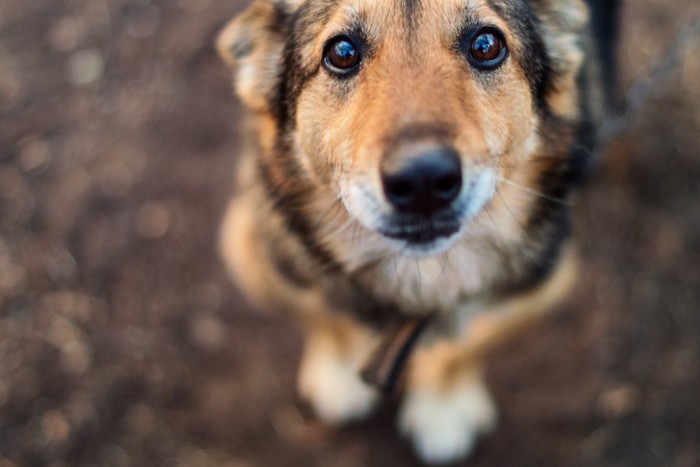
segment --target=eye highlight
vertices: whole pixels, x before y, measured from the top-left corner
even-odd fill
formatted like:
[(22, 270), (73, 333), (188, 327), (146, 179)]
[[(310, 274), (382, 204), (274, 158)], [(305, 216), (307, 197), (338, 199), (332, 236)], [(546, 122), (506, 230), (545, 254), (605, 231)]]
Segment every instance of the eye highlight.
[(502, 33), (498, 29), (491, 27), (485, 27), (480, 29), (468, 37), (466, 43), (466, 55), (473, 67), (484, 70), (493, 70), (503, 63), (508, 54), (508, 49)]
[(359, 48), (352, 39), (346, 36), (338, 36), (329, 40), (326, 44), (324, 48), (323, 65), (330, 73), (338, 77), (345, 77), (355, 72), (359, 67), (361, 60), (361, 54)]

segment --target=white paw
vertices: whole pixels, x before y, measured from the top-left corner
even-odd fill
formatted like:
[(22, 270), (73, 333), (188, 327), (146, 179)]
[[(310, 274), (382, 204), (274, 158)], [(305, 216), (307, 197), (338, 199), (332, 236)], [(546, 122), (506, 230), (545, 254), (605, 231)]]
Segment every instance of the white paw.
[(465, 457), (471, 452), (478, 437), (490, 431), (495, 427), (497, 415), (495, 406), (485, 386), (478, 380), (473, 379), (450, 388), (449, 392), (440, 393), (426, 390), (415, 390), (408, 393), (402, 407), (399, 422), (400, 431), (411, 439), (415, 449), (424, 462), (435, 464), (453, 462)]
[(349, 362), (343, 361), (328, 355), (307, 355), (303, 362), (299, 377), (299, 390), (301, 397), (311, 404), (317, 416), (324, 422), (335, 424), (361, 419), (369, 415), (376, 405), (379, 398), (376, 392), (360, 379), (357, 369)]

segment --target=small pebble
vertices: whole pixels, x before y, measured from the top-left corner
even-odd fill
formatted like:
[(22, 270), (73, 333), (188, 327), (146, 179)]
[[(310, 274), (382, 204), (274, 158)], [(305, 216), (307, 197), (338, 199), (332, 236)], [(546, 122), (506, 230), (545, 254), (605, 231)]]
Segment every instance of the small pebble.
[(45, 140), (36, 138), (38, 139), (32, 139), (23, 146), (19, 155), (19, 165), (22, 171), (26, 173), (39, 170), (47, 166), (50, 160), (50, 151), (49, 146)]
[(609, 418), (617, 418), (628, 414), (635, 410), (639, 403), (640, 395), (637, 389), (631, 385), (621, 385), (602, 392), (599, 397), (598, 403), (599, 407), (603, 414)]
[(156, 425), (156, 416), (151, 407), (144, 404), (138, 404), (131, 407), (128, 411), (125, 417), (125, 421), (129, 431), (137, 434), (143, 436), (150, 434), (154, 429)]
[(158, 8), (152, 5), (148, 5), (143, 8), (138, 10), (128, 21), (126, 27), (127, 34), (135, 38), (142, 39), (150, 37), (156, 34), (158, 30), (160, 22), (160, 12)]
[(100, 452), (100, 465), (106, 467), (128, 467), (131, 463), (129, 456), (125, 450), (120, 445), (105, 445)]
[(211, 5), (211, 0), (178, 0), (178, 7), (189, 12), (196, 13), (202, 12), (208, 9)]
[(68, 79), (71, 84), (77, 87), (94, 83), (101, 78), (104, 68), (104, 58), (100, 51), (96, 49), (86, 49), (77, 52), (70, 56), (67, 64), (68, 72)]
[(72, 17), (67, 17), (55, 21), (51, 26), (48, 32), (47, 40), (50, 47), (59, 52), (69, 52), (73, 50), (77, 47), (81, 37), (83, 34), (83, 28), (81, 24)]
[(22, 176), (19, 171), (13, 167), (9, 167), (0, 167), (0, 199), (4, 199), (8, 200), (16, 197), (22, 187), (23, 181)]
[(196, 343), (205, 349), (212, 350), (216, 350), (220, 348), (225, 338), (225, 330), (223, 324), (215, 316), (209, 315), (203, 315), (195, 318), (191, 326), (192, 337)]
[(41, 421), (41, 430), (44, 437), (50, 442), (55, 443), (59, 443), (65, 440), (70, 435), (71, 427), (66, 418), (60, 410), (50, 410), (43, 415)]
[(136, 214), (135, 225), (137, 233), (142, 237), (148, 239), (154, 239), (162, 237), (170, 230), (170, 220), (171, 216), (169, 211), (163, 204), (156, 202), (149, 202), (142, 206)]

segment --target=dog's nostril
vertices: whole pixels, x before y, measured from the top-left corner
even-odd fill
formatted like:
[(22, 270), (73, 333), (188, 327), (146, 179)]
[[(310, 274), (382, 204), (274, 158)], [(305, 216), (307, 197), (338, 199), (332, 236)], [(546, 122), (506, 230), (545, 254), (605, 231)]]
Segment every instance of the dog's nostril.
[(385, 180), (385, 191), (392, 201), (393, 203), (404, 204), (411, 202), (411, 200), (416, 194), (417, 188), (411, 180), (405, 179), (398, 177), (390, 177)]
[(436, 194), (447, 197), (452, 196), (461, 188), (461, 174), (449, 174), (439, 178), (435, 182), (434, 187)]
[(418, 155), (397, 170), (388, 173), (382, 172), (382, 182), (387, 200), (399, 211), (410, 213), (428, 215), (435, 211), (448, 206), (458, 197), (462, 184), (461, 165), (457, 154), (454, 150), (447, 148), (434, 148)]

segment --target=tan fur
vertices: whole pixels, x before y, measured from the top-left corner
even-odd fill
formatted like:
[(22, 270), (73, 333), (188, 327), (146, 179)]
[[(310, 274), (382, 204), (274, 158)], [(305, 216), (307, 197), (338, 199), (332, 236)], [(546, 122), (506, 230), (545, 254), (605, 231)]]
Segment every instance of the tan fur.
[[(532, 105), (526, 80), (511, 67), (503, 71), (506, 75), (496, 89), (487, 95), (470, 76), (470, 70), (450, 56), (446, 49), (435, 47), (435, 41), (445, 42), (454, 31), (445, 30), (443, 18), (453, 16), (458, 11), (453, 2), (433, 1), (425, 5), (420, 30), (415, 32), (417, 37), (408, 51), (404, 40), (406, 24), (398, 11), (388, 18), (380, 2), (360, 2), (356, 10), (364, 11), (371, 30), (382, 45), (375, 60), (365, 71), (362, 85), (349, 101), (334, 100), (331, 79), (321, 74), (304, 90), (298, 114), (298, 145), (305, 154), (321, 153), (328, 156), (319, 161), (318, 172), (334, 172), (337, 183), (341, 177), (350, 178), (367, 177), (373, 186), (377, 185), (376, 168), (386, 148), (385, 142), (395, 137), (397, 132), (412, 125), (428, 123), (444, 127), (453, 137), (456, 149), (471, 156), (465, 163), (476, 165), (492, 165), (496, 156), (517, 157), (522, 145), (532, 134), (534, 123), (522, 125), (523, 120), (528, 123)], [(353, 20), (353, 16), (341, 9), (328, 26), (328, 30), (337, 30)], [(486, 21), (502, 25), (499, 18), (482, 5), (479, 9)], [(320, 60), (318, 43), (308, 46), (309, 64)], [(501, 162), (505, 167), (514, 165), (505, 160)], [(434, 37), (437, 31), (444, 32), (443, 37)], [(512, 37), (513, 47), (517, 47), (517, 40)], [(346, 135), (354, 135), (350, 141)]]
[(432, 384), (437, 390), (446, 391), (465, 374), (478, 373), (485, 354), (495, 346), (534, 321), (545, 312), (550, 310), (566, 296), (571, 288), (577, 272), (577, 256), (570, 244), (556, 270), (548, 280), (537, 288), (503, 302), (499, 302), (486, 307), (489, 311), (478, 316), (470, 322), (462, 340), (455, 342), (439, 342), (418, 352), (411, 373), (411, 385), (423, 386)]
[(282, 45), (281, 38), (275, 36), (272, 21), (274, 15), (273, 6), (270, 2), (257, 1), (242, 15), (230, 23), (220, 34), (217, 40), (217, 49), (226, 62), (235, 70), (233, 82), (236, 90), (239, 95), (251, 108), (261, 112), (270, 111), (266, 99), (272, 91), (278, 68)]
[[(421, 0), (411, 21), (398, 3), (369, 0), (340, 0), (322, 20), (308, 25), (307, 36), (297, 47), (298, 67), (310, 77), (297, 96), (292, 133), (283, 136), (299, 172), (292, 180), (278, 151), (280, 130), (273, 97), (282, 76), (284, 37), (280, 25), (275, 23), (279, 11), (294, 12), (304, 0), (257, 0), (222, 32), (216, 46), (234, 72), (234, 89), (255, 114), (260, 147), (246, 154), (239, 173), (239, 190), (229, 206), (221, 231), (221, 251), (237, 283), (257, 306), (296, 312), (305, 327), (306, 345), (299, 378), (299, 390), (324, 420), (336, 423), (368, 414), (378, 395), (360, 381), (356, 372), (381, 332), (339, 312), (332, 296), (346, 290), (312, 260), (307, 243), (291, 232), (289, 222), (273, 205), (272, 196), (262, 187), (267, 183), (285, 195), (305, 195), (302, 213), (313, 229), (315, 246), (332, 256), (343, 272), (379, 299), (396, 303), (406, 316), (439, 312), (434, 326), (411, 361), (400, 425), (426, 461), (452, 461), (470, 452), (475, 439), (493, 428), (497, 414), (480, 373), (486, 351), (552, 306), (567, 292), (575, 273), (575, 253), (567, 246), (546, 281), (515, 296), (498, 296), (498, 288), (508, 275), (525, 274), (526, 262), (512, 260), (517, 255), (541, 255), (541, 244), (526, 231), (532, 205), (541, 195), (536, 188), (540, 177), (558, 161), (548, 155), (573, 143), (571, 131), (561, 131), (554, 142), (543, 137), (543, 128), (526, 74), (511, 57), (490, 76), (476, 71), (456, 55), (452, 44), (466, 15), (502, 30), (512, 57), (525, 55), (526, 43), (485, 0)], [(465, 221), (458, 238), (435, 253), (418, 258), (389, 246), (374, 224), (391, 207), (383, 194), (379, 167), (403, 164), (402, 137), (418, 128), (430, 129), (411, 144), (428, 146), (436, 141), (455, 147), (472, 192), (470, 199), (485, 198)], [(551, 111), (565, 123), (579, 118), (577, 79), (587, 51), (580, 41), (588, 24), (588, 10), (582, 0), (532, 0), (543, 26), (543, 42), (553, 60), (555, 78), (547, 98)], [(359, 22), (375, 49), (354, 80), (341, 83), (320, 68), (325, 41)], [(283, 273), (279, 262), (291, 261), (294, 271)], [(265, 184), (258, 165), (265, 166)]]

